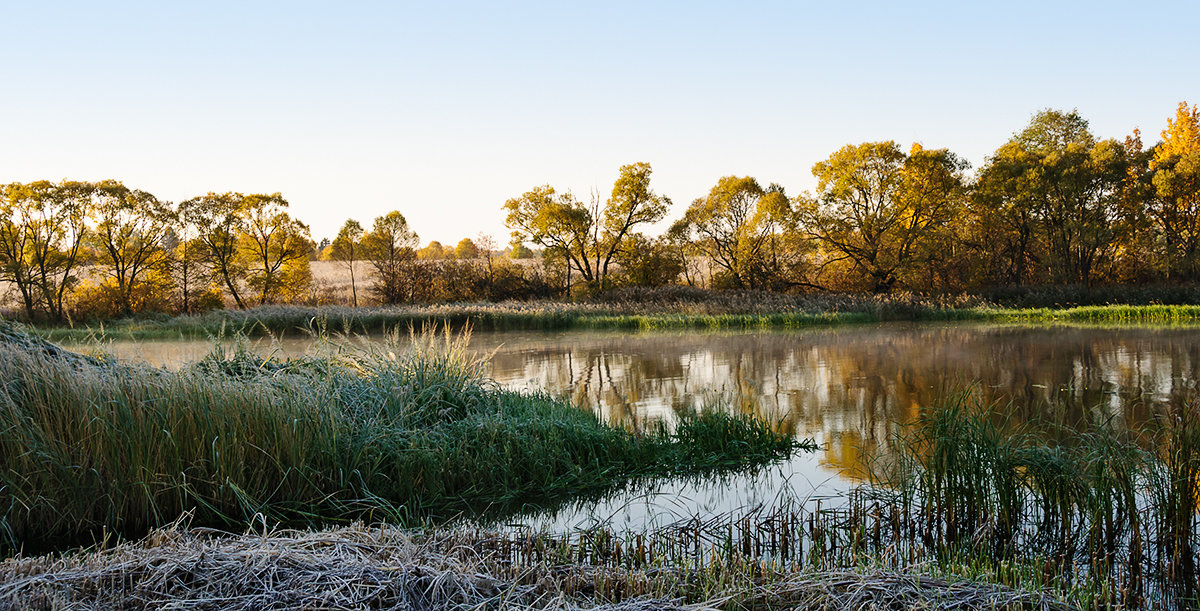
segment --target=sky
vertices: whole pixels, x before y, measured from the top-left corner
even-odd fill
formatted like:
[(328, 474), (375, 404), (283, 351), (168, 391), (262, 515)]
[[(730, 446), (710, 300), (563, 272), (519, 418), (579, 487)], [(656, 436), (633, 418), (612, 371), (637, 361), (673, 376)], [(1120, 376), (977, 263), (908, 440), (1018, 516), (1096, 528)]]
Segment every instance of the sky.
[(368, 225), (376, 217), (398, 209), (423, 239), (452, 243), (485, 232), (506, 243), (503, 202), (546, 183), (586, 199), (594, 189), (607, 196), (622, 164), (644, 161), (653, 165), (652, 189), (671, 198), (674, 218), (725, 175), (749, 175), (796, 193), (816, 188), (810, 168), (846, 144), (885, 140), (951, 149), (977, 167), (1041, 108), (1077, 109), (1100, 138), (1122, 138), (1138, 127), (1151, 145), (1181, 100), (1200, 104), (1200, 3), (1192, 2), (646, 2), (559, 2), (7, 2), (0, 6), (0, 182), (115, 179), (173, 202), (210, 192), (281, 192), (317, 239), (333, 236), (348, 217)]

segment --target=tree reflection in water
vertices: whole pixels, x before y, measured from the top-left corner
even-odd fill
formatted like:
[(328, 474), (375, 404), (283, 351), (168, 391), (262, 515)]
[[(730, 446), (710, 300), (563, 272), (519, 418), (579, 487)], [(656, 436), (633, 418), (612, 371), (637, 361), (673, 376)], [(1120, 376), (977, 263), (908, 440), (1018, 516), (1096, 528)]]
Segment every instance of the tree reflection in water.
[(715, 399), (732, 409), (758, 414), (794, 435), (813, 436), (826, 443), (821, 462), (851, 480), (862, 476), (862, 456), (887, 451), (887, 442), (918, 410), (946, 392), (974, 385), (983, 399), (1012, 404), (1018, 418), (1048, 417), (1068, 424), (1109, 419), (1121, 426), (1141, 426), (1162, 406), (1181, 399), (1196, 380), (1200, 353), (1200, 329), (1164, 328), (1102, 328), (962, 325), (883, 325), (782, 332), (631, 334), (585, 332), (477, 335), (474, 342), (481, 350), (495, 350), (491, 374), (504, 385), (566, 394), (578, 404), (594, 409), (606, 421), (638, 427), (651, 420), (673, 421), (679, 412)]
[[(491, 356), (491, 374), (505, 386), (565, 394), (610, 422), (639, 427), (652, 420), (674, 421), (678, 413), (711, 402), (767, 418), (782, 430), (825, 443), (818, 457), (827, 472), (852, 481), (862, 477), (865, 456), (888, 451), (888, 442), (921, 408), (946, 392), (976, 385), (982, 399), (1013, 404), (1017, 418), (1051, 417), (1066, 424), (1111, 419), (1119, 426), (1141, 426), (1166, 404), (1180, 401), (1200, 375), (1200, 328), (1111, 328), (962, 324), (893, 324), (784, 331), (637, 333), (571, 331), (554, 333), (474, 333), (470, 346)], [(169, 365), (202, 357), (212, 348), (209, 341), (173, 342), (114, 342), (103, 347), (123, 357), (142, 358), (153, 364)], [(255, 351), (286, 356), (311, 350), (312, 338), (256, 341)]]

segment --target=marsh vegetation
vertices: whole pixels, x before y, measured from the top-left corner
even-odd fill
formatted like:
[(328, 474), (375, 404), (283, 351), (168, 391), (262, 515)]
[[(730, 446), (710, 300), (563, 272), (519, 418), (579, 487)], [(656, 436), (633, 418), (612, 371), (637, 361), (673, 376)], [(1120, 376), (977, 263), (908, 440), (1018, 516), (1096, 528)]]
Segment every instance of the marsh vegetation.
[[(11, 540), (31, 551), (49, 535), (99, 543), (90, 553), (6, 560), (2, 595), (16, 601), (81, 600), (202, 601), (238, 595), (248, 602), (369, 599), (379, 608), (422, 601), (435, 609), (497, 604), (535, 608), (858, 608), (899, 599), (931, 608), (1188, 608), (1196, 603), (1200, 427), (1188, 384), (1197, 372), (1190, 328), (1128, 329), (922, 326), (878, 329), (842, 327), (796, 334), (650, 334), (626, 349), (604, 343), (604, 335), (565, 334), (560, 340), (579, 376), (564, 379), (568, 386), (619, 365), (612, 354), (673, 348), (718, 371), (735, 371), (745, 387), (729, 388), (716, 412), (669, 399), (671, 418), (650, 417), (636, 401), (618, 414), (587, 401), (650, 398), (677, 373), (664, 354), (597, 379), (614, 386), (565, 392), (573, 402), (506, 390), (486, 375), (530, 374), (528, 355), (554, 356), (552, 345), (531, 350), (506, 333), (492, 339), (517, 343), (508, 357), (490, 345), (491, 369), (461, 336), (392, 337), (381, 342), (316, 340), (302, 354), (254, 353), (247, 342), (224, 344), (203, 360), (166, 369), (68, 353), (11, 329), (6, 338), (6, 494), (14, 490), (5, 524)], [(753, 501), (720, 503), (698, 494), (698, 504), (644, 522), (528, 520), (520, 516), (555, 515), (581, 505), (608, 508), (659, 487), (670, 496), (682, 474), (700, 491), (717, 472), (734, 479), (727, 489), (769, 487)], [(814, 495), (795, 478), (776, 490), (762, 476), (807, 434), (823, 442), (822, 465), (850, 471), (848, 486)], [(115, 547), (105, 534), (152, 532), (149, 539)], [(685, 394), (720, 384), (703, 377), (681, 383)], [(265, 582), (260, 571), (265, 558), (288, 558)], [(968, 393), (936, 380), (977, 381)], [(183, 574), (167, 557), (194, 558)], [(728, 355), (699, 353), (729, 341)], [(202, 525), (242, 532), (245, 536), (217, 535)]]
[(71, 354), (6, 326), (0, 348), (0, 451), (0, 527), (6, 548), (63, 541), (85, 541), (104, 532), (137, 535), (189, 513), (197, 525), (236, 527), (260, 517), (272, 523), (309, 524), (376, 518), (409, 525), (487, 511), (499, 515), (577, 495), (607, 490), (636, 478), (739, 467), (785, 456), (801, 443), (755, 419), (711, 410), (695, 414), (671, 429), (653, 426), (638, 433), (599, 422), (593, 414), (543, 394), (506, 391), (483, 377), (480, 359), (464, 351), (465, 340), (448, 336), (423, 336), (405, 346), (331, 342), (316, 356), (279, 361), (262, 359), (244, 351), (216, 351), (200, 362), (173, 371)]

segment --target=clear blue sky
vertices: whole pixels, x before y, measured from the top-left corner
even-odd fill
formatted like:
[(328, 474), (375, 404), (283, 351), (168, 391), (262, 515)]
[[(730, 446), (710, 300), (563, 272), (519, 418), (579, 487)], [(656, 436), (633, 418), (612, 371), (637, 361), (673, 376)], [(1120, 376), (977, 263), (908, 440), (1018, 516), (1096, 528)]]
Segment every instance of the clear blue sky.
[(1122, 137), (1138, 126), (1152, 144), (1179, 101), (1200, 102), (1200, 3), (1064, 2), (763, 2), (747, 8), (739, 3), (556, 2), (536, 3), (158, 2), (6, 3), (0, 10), (3, 84), (0, 88), (0, 181), (115, 178), (175, 202), (207, 191), (282, 192), (317, 239), (332, 235), (348, 216), (367, 223), (389, 210), (399, 209), (424, 240), (454, 241), (484, 231), (506, 241), (501, 204), (544, 182), (585, 196), (594, 187), (607, 195), (620, 164), (650, 161), (656, 189), (674, 200), (673, 217), (725, 174), (752, 175), (764, 183), (781, 182), (791, 194), (814, 187), (810, 167), (844, 144), (890, 139), (952, 149), (977, 166), (1040, 108), (1077, 108), (1100, 137)]

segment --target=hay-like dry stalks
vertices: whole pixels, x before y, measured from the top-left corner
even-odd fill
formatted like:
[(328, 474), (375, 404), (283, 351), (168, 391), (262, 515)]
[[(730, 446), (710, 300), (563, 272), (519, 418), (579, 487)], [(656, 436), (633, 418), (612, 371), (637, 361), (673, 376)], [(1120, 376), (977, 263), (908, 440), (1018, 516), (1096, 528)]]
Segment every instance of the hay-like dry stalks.
[[(0, 609), (430, 609), (605, 609), (611, 611), (741, 609), (1069, 609), (1050, 598), (999, 586), (885, 572), (831, 572), (786, 574), (758, 565), (710, 562), (702, 567), (665, 567), (636, 569), (578, 561), (569, 546), (561, 548), (560, 562), (515, 562), (512, 552), (515, 536), (460, 530), (418, 532), (389, 527), (354, 526), (326, 531), (270, 531), (233, 536), (177, 524), (144, 539), (105, 550), (61, 556), (17, 557), (0, 563)], [(519, 546), (562, 545), (553, 538), (538, 541), (517, 537)]]
[(757, 588), (753, 597), (759, 608), (780, 609), (805, 609), (835, 611), (890, 609), (923, 610), (975, 609), (1068, 610), (1070, 606), (1042, 595), (1019, 591), (997, 585), (891, 572), (862, 573), (847, 571), (809, 573)]

